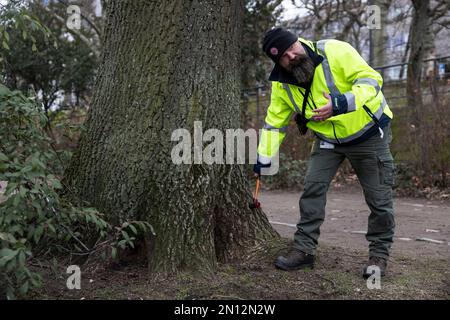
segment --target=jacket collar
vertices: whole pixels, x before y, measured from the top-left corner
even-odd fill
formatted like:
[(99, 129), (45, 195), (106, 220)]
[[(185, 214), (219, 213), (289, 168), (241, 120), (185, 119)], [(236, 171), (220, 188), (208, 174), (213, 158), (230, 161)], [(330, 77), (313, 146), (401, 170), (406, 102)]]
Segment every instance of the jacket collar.
[[(310, 85), (310, 83), (299, 83), (297, 79), (289, 72), (288, 72), (277, 63), (274, 67), (269, 77), (269, 81), (275, 81), (283, 83), (290, 84), (302, 87), (306, 87)], [(321, 64), (324, 58), (320, 55), (313, 51), (309, 45), (299, 40), (305, 50), (312, 59), (316, 67)]]

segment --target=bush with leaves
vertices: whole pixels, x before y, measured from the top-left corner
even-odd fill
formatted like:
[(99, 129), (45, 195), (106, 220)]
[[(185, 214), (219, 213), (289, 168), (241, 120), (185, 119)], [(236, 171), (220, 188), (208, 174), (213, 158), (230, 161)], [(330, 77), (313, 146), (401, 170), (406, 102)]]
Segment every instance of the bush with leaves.
[[(36, 38), (31, 33), (37, 32), (44, 36), (48, 40), (51, 34), (49, 28), (41, 24), (39, 20), (29, 14), (28, 8), (29, 4), (29, 1), (23, 0), (17, 0), (13, 1), (8, 1), (5, 3), (0, 3), (0, 40), (2, 44), (1, 47), (9, 51), (13, 42), (8, 31), (13, 30), (19, 32), (24, 40), (30, 39), (31, 51), (37, 51)], [(0, 62), (2, 62), (1, 58)]]
[(0, 292), (3, 288), (8, 299), (26, 295), (30, 288), (40, 286), (41, 276), (29, 266), (38, 265), (42, 259), (48, 260), (57, 253), (86, 256), (94, 253), (101, 253), (107, 257), (115, 256), (118, 248), (132, 247), (139, 232), (153, 232), (152, 226), (145, 222), (123, 222), (117, 227), (110, 225), (98, 211), (83, 204), (75, 206), (63, 199), (58, 192), (62, 187), (60, 180), (52, 171), (50, 164), (58, 160), (50, 142), (43, 129), (47, 121), (44, 112), (32, 98), (27, 98), (19, 91), (12, 91), (0, 84), (0, 138), (2, 142), (0, 148), (0, 181), (7, 182), (6, 190), (0, 197)]
[(307, 166), (308, 161), (305, 160), (295, 159), (288, 155), (284, 153), (280, 153), (280, 163), (279, 170), (277, 174), (272, 176), (265, 176), (263, 182), (264, 180), (264, 186), (271, 189), (291, 189), (302, 188), (304, 183), (304, 178), (306, 174)]

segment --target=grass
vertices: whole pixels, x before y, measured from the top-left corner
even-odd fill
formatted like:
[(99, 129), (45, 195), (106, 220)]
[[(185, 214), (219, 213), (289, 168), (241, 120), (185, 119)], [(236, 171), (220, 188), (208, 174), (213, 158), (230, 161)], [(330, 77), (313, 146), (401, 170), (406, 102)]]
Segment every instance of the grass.
[[(381, 290), (368, 290), (366, 281), (361, 277), (361, 270), (367, 258), (365, 252), (351, 251), (342, 248), (319, 246), (317, 263), (313, 270), (286, 272), (275, 269), (272, 264), (274, 256), (286, 252), (285, 248), (290, 245), (289, 241), (284, 239), (255, 251), (245, 262), (230, 264), (219, 264), (217, 270), (212, 275), (195, 272), (182, 272), (170, 275), (148, 275), (145, 265), (123, 265), (121, 270), (112, 270), (107, 266), (83, 266), (82, 289), (78, 291), (70, 291), (65, 288), (65, 278), (57, 278), (50, 273), (45, 276), (46, 286), (39, 290), (35, 290), (30, 298), (57, 299), (149, 299), (165, 300), (216, 299), (344, 299), (450, 299), (450, 275), (446, 259), (414, 259), (410, 257), (393, 257), (389, 264), (386, 277), (381, 279)], [(95, 280), (89, 284), (89, 279)]]

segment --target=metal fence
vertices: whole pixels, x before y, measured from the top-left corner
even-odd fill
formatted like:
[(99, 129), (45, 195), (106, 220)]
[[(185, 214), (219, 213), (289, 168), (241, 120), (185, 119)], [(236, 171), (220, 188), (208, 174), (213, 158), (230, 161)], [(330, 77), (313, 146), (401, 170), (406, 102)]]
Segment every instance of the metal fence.
[[(446, 79), (450, 78), (450, 56), (444, 56), (435, 58), (423, 60), (422, 78), (429, 78), (430, 76), (434, 76), (438, 79)], [(408, 64), (407, 62), (401, 63), (386, 65), (387, 66), (374, 67), (375, 70), (379, 71), (383, 78), (386, 84), (392, 81), (406, 81), (407, 77), (407, 68)]]
[[(405, 106), (406, 104), (406, 89), (407, 69), (408, 63), (398, 63), (373, 68), (382, 74), (384, 82), (382, 89), (388, 103), (392, 102), (391, 106), (395, 108)], [(270, 94), (271, 90), (270, 85), (266, 86), (259, 86), (251, 88), (247, 88), (243, 90), (242, 95), (241, 104), (254, 124), (259, 126), (263, 120), (267, 109), (270, 103)], [(450, 94), (450, 55), (436, 58), (424, 60), (424, 65), (422, 71), (422, 79), (428, 79), (434, 76), (439, 83), (439, 92), (442, 94)], [(424, 85), (423, 92), (424, 97), (432, 94), (427, 85)]]

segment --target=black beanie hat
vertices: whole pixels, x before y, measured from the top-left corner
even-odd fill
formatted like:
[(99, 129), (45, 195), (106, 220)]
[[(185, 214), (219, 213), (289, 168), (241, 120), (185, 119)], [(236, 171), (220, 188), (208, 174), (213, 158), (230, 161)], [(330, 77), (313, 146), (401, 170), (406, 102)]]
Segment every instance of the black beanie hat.
[(280, 59), (286, 50), (294, 43), (298, 41), (298, 37), (294, 34), (290, 32), (285, 29), (278, 27), (280, 28), (275, 28), (270, 30), (265, 34), (263, 42), (263, 50), (267, 55), (270, 58), (276, 63), (278, 63)]

